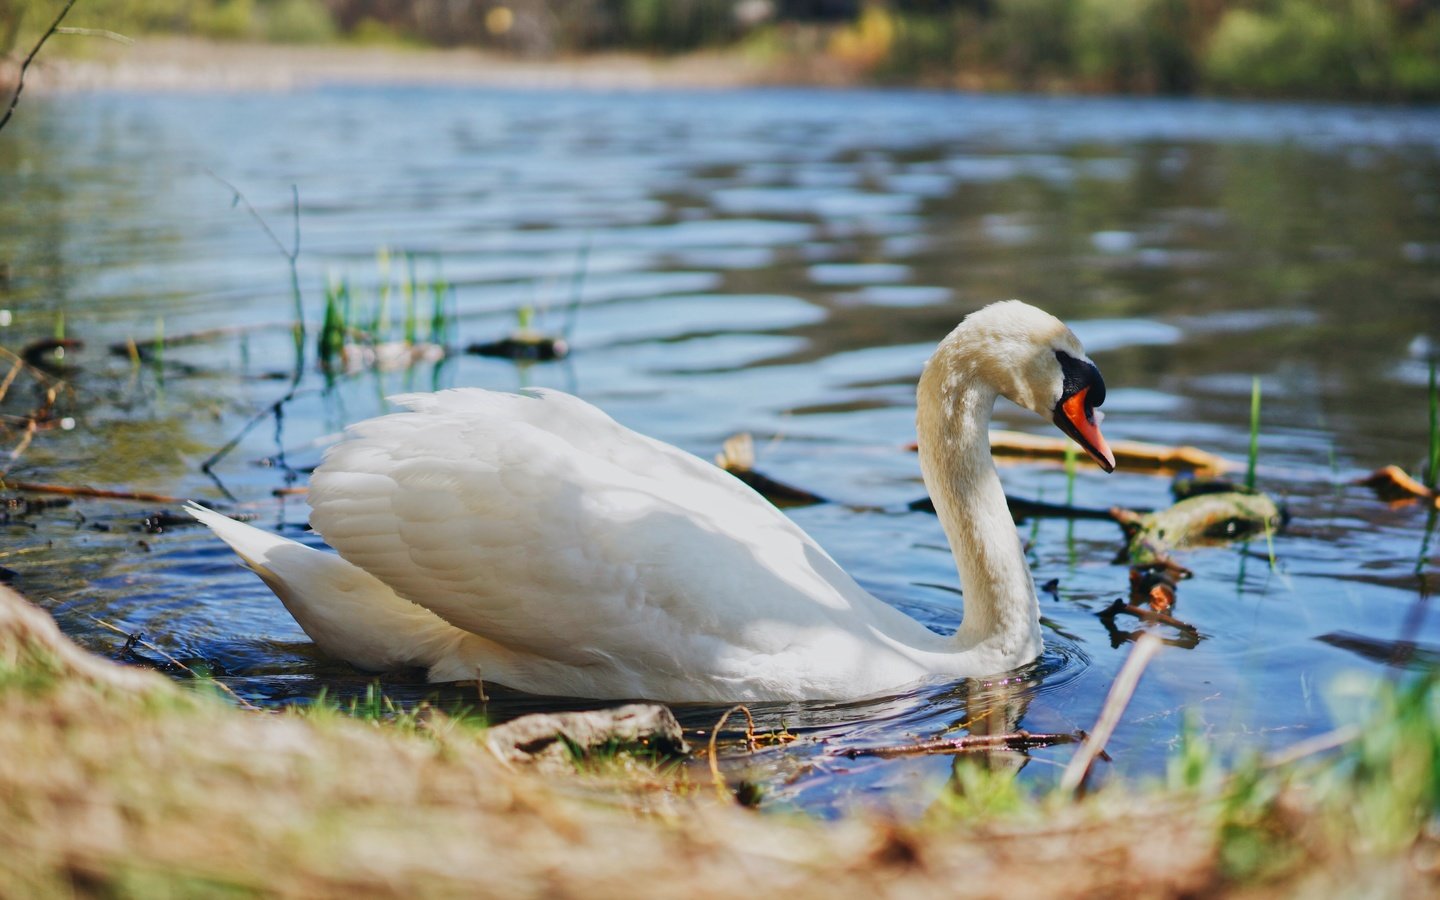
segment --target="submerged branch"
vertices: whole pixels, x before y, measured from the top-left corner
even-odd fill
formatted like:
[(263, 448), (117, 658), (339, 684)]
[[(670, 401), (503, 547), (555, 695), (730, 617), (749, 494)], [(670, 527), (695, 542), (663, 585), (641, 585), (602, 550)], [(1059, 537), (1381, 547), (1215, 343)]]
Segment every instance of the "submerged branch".
[(717, 758), (717, 743), (719, 734), (732, 713), (743, 712), (747, 719), (746, 734), (747, 749), (751, 751), (756, 750), (754, 717), (746, 705), (738, 705), (732, 707), (725, 712), (712, 730), (708, 744), (708, 761), (711, 774), (717, 791), (722, 799), (730, 799), (729, 790), (719, 768)]
[(1105, 748), (1137, 687), (1144, 670), (1162, 646), (1160, 639), (1151, 634), (1141, 636), (1114, 681), (1095, 725), (1065, 769), (1058, 788), (1063, 793), (1076, 793), (1082, 788), (1094, 762)]
[[(911, 756), (1005, 749), (1020, 750), (1083, 742), (1087, 736), (1085, 732), (1080, 730), (1066, 733), (1031, 733), (1022, 729), (1012, 733), (972, 735), (959, 738), (929, 740), (906, 745), (852, 748), (832, 752), (830, 755), (852, 758), (870, 756), (888, 759)], [(1109, 760), (1102, 747), (1100, 757)]]

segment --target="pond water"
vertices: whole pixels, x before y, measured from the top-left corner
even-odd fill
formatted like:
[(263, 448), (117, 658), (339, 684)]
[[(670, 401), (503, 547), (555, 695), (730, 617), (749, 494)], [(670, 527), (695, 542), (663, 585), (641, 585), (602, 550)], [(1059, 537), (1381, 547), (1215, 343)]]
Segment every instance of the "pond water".
[[(1266, 542), (1189, 551), (1175, 615), (1199, 628), (1200, 641), (1167, 648), (1151, 666), (1114, 740), (1104, 774), (1155, 775), (1187, 721), (1226, 750), (1278, 748), (1331, 727), (1330, 686), (1348, 671), (1393, 672), (1440, 652), (1440, 618), (1430, 612), (1424, 580), (1434, 567), (1422, 507), (1390, 508), (1351, 481), (1388, 462), (1419, 472), (1427, 452), (1427, 362), (1440, 338), (1440, 116), (1433, 110), (1094, 99), (989, 98), (907, 92), (504, 92), (462, 89), (336, 88), (284, 94), (29, 96), (0, 142), (0, 345), (14, 351), (59, 329), (86, 344), (69, 350), (56, 410), (75, 425), (37, 432), (7, 476), (226, 502), (226, 491), (262, 525), (305, 540), (305, 499), (274, 492), (298, 484), (343, 425), (385, 411), (388, 393), (441, 386), (561, 386), (632, 426), (708, 458), (732, 432), (755, 434), (761, 471), (834, 501), (789, 511), (869, 590), (942, 631), (960, 619), (955, 573), (935, 517), (906, 506), (924, 493), (913, 453), (913, 383), (932, 346), (967, 312), (991, 300), (1020, 296), (1069, 321), (1106, 375), (1108, 437), (1197, 446), (1244, 462), (1253, 377), (1263, 385), (1259, 480), (1292, 514), (1290, 527)], [(1107, 521), (1024, 521), (1037, 584), (1058, 582), (1042, 599), (1048, 647), (1039, 663), (1008, 676), (869, 703), (760, 705), (761, 727), (787, 726), (800, 740), (726, 765), (763, 785), (769, 803), (827, 814), (864, 803), (911, 815), (935, 800), (950, 774), (950, 758), (848, 759), (841, 750), (976, 732), (1089, 728), (1139, 624), (1096, 615), (1128, 589), (1117, 526)], [(181, 657), (205, 661), (236, 693), (264, 706), (361, 695), (374, 680), (319, 656), (273, 595), (203, 528), (144, 526), (175, 504), (80, 499), (47, 510), (10, 510), (0, 564), (84, 646), (115, 657), (125, 643), (101, 619)], [(362, 308), (413, 267), (418, 281), (453, 285), (450, 357), (400, 370), (323, 378), (312, 347), (327, 279), (346, 279)], [(200, 465), (292, 387), (289, 263), (220, 179), (236, 185), (289, 246), (292, 184), (300, 203), (299, 280), (311, 329), (299, 383), (281, 418), (262, 418), (206, 476)], [(1082, 466), (1073, 486), (1077, 506), (1155, 508), (1171, 502), (1167, 476)], [(527, 365), (457, 352), (510, 331), (522, 305), (575, 348), (565, 362)], [(1008, 493), (1063, 503), (1068, 479), (1058, 464), (1004, 464)], [(380, 689), (403, 704), (434, 697), (479, 706), (473, 686), (436, 687), (394, 675)], [(585, 705), (491, 689), (489, 716)], [(123, 343), (232, 328), (134, 365)], [(1072, 750), (1033, 750), (1020, 777), (1051, 782)], [(32, 381), (19, 379), (0, 412), (19, 417), (39, 402)], [(1049, 434), (1049, 425), (1002, 402), (999, 425)], [(708, 730), (721, 709), (681, 708), (687, 727)], [(24, 439), (10, 417), (4, 453)], [(1397, 640), (1419, 644), (1394, 660)]]

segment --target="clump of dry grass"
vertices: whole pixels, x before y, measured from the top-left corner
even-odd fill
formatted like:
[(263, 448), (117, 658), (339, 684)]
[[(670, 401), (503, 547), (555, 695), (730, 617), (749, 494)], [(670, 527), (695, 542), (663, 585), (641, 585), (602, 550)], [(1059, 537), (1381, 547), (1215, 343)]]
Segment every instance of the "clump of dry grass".
[[(957, 817), (953, 804), (915, 825), (861, 817), (832, 824), (754, 814), (653, 770), (636, 779), (618, 765), (598, 774), (542, 776), (501, 763), (476, 731), (431, 716), (421, 728), (402, 731), (336, 717), (244, 712), (156, 676), (92, 658), (63, 638), (48, 617), (11, 592), (0, 590), (0, 896), (335, 895), (608, 896), (765, 894), (845, 898), (932, 894), (1051, 898), (1101, 894), (1179, 895), (1226, 886), (1221, 854), (1222, 805), (1193, 794), (1146, 796), (1107, 794), (1080, 804), (1029, 804), (1021, 812), (975, 819)], [(1323, 871), (1327, 889), (1351, 881), (1415, 887), (1420, 874), (1411, 854), (1364, 867), (1317, 837), (1317, 849), (1283, 873)], [(1276, 813), (1265, 826), (1290, 835), (1300, 828)]]

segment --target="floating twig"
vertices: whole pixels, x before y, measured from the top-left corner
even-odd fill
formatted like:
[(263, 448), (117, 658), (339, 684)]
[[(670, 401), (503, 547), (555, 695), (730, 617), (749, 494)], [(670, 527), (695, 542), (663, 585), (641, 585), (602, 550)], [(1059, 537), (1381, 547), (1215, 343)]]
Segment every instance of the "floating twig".
[[(904, 745), (848, 748), (832, 752), (828, 755), (850, 758), (869, 756), (889, 759), (912, 756), (1006, 749), (1020, 750), (1083, 742), (1087, 734), (1081, 730), (1065, 733), (1031, 733), (1022, 729), (1012, 733), (971, 735), (959, 738), (930, 740)], [(1109, 760), (1102, 747), (1100, 754), (1103, 759)]]
[(25, 366), (24, 360), (18, 357), (5, 377), (0, 383), (0, 401), (3, 401), (20, 372)]
[(1128, 603), (1123, 599), (1117, 598), (1109, 607), (1097, 614), (1101, 617), (1113, 619), (1116, 615), (1123, 614), (1132, 615), (1145, 621), (1165, 625), (1194, 634), (1198, 635), (1199, 629), (1195, 626), (1175, 618), (1165, 612), (1148, 609)]
[(1061, 792), (1074, 793), (1081, 789), (1095, 760), (1105, 748), (1133, 694), (1145, 669), (1162, 646), (1160, 639), (1152, 634), (1145, 634), (1140, 637), (1113, 683), (1095, 725), (1065, 769), (1059, 785)]
[(754, 469), (755, 455), (753, 437), (746, 431), (731, 436), (723, 442), (721, 452), (714, 457), (716, 465), (740, 480), (775, 505), (781, 507), (812, 505), (828, 502), (825, 498), (803, 489), (773, 479)]
[(754, 718), (748, 707), (744, 705), (738, 705), (730, 708), (723, 714), (713, 729), (708, 742), (708, 759), (710, 771), (717, 790), (722, 799), (729, 799), (729, 790), (719, 768), (716, 756), (718, 735), (730, 716), (737, 712), (743, 712), (747, 719), (746, 734), (747, 749), (753, 752), (756, 748)]
[(62, 378), (71, 366), (60, 362), (70, 350), (78, 351), (84, 348), (84, 342), (77, 339), (55, 338), (51, 337), (35, 340), (25, 346), (20, 354), (26, 363), (35, 368)]
[(12, 464), (22, 455), (29, 446), (32, 441), (37, 429), (37, 424), (36, 419), (32, 417), (28, 421), (20, 441), (17, 444), (9, 453), (9, 459)]
[(1343, 746), (1358, 739), (1362, 733), (1361, 727), (1348, 725), (1298, 742), (1288, 747), (1271, 754), (1261, 761), (1261, 765), (1267, 768), (1278, 768), (1290, 765), (1307, 757)]
[[(1109, 443), (1119, 467), (1134, 469), (1148, 469), (1173, 472), (1180, 471), (1223, 472), (1234, 468), (1234, 464), (1222, 457), (1192, 446), (1169, 446), (1137, 441), (1116, 440)], [(1003, 430), (991, 430), (990, 437), (992, 454), (999, 457), (1013, 456), (1063, 461), (1072, 442), (1067, 438), (1046, 436)], [(1080, 460), (1094, 463), (1083, 455)]]
[(146, 359), (158, 348), (171, 348), (205, 343), (220, 339), (268, 331), (283, 331), (293, 329), (293, 322), (268, 322), (254, 324), (225, 326), (137, 341), (132, 337), (125, 340), (111, 343), (108, 347), (110, 355)]
[(0, 481), (6, 489), (24, 492), (138, 501), (143, 502), (184, 504), (186, 499), (155, 493), (122, 491), (95, 488), (83, 485), (73, 485), (20, 481), (5, 479)]
[(1397, 507), (1418, 501), (1424, 501), (1433, 506), (1440, 507), (1440, 495), (1430, 488), (1412, 477), (1399, 467), (1394, 465), (1387, 465), (1376, 470), (1366, 477), (1355, 482), (1355, 484), (1371, 488), (1379, 499)]

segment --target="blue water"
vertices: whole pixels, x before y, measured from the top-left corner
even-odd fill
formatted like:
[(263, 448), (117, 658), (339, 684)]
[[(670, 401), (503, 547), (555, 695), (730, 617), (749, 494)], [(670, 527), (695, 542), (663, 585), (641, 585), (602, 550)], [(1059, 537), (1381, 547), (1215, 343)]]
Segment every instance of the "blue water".
[[(1189, 551), (1175, 615), (1201, 630), (1198, 645), (1169, 647), (1151, 667), (1114, 740), (1108, 773), (1155, 774), (1186, 719), (1226, 750), (1279, 747), (1331, 727), (1327, 690), (1344, 671), (1386, 672), (1397, 639), (1440, 648), (1424, 580), (1435, 565), (1423, 508), (1390, 508), (1350, 481), (1387, 462), (1419, 472), (1426, 450), (1426, 366), (1440, 329), (1440, 115), (1434, 110), (1178, 101), (973, 97), (927, 93), (770, 91), (641, 93), (335, 88), (279, 94), (71, 94), (29, 99), (0, 141), (0, 343), (12, 351), (57, 329), (83, 341), (56, 402), (76, 427), (38, 432), (8, 476), (237, 502), (261, 524), (304, 538), (305, 501), (271, 492), (298, 483), (343, 425), (385, 410), (387, 393), (444, 386), (555, 386), (579, 393), (629, 425), (707, 457), (734, 431), (755, 434), (763, 472), (835, 501), (789, 512), (871, 591), (942, 631), (960, 619), (954, 571), (935, 518), (906, 508), (923, 493), (913, 453), (913, 382), (931, 347), (967, 312), (988, 301), (1018, 295), (1069, 320), (1106, 374), (1108, 437), (1191, 444), (1243, 461), (1253, 377), (1264, 386), (1259, 485), (1283, 500), (1294, 519), (1269, 547), (1264, 542)], [(788, 726), (800, 740), (726, 765), (764, 784), (770, 802), (825, 814), (861, 803), (918, 813), (943, 789), (950, 758), (846, 759), (844, 748), (1020, 727), (1039, 732), (1089, 727), (1130, 645), (1095, 615), (1128, 589), (1113, 523), (1022, 522), (1038, 584), (1058, 579), (1058, 594), (1042, 596), (1049, 648), (1038, 664), (1009, 676), (860, 705), (785, 704), (757, 709), (763, 727)], [(180, 657), (205, 659), (237, 693), (264, 705), (362, 693), (371, 679), (320, 657), (267, 589), (202, 529), (139, 530), (143, 515), (174, 504), (80, 500), (6, 522), (0, 564), (84, 646), (113, 657), (124, 641), (94, 620), (113, 623)], [(379, 247), (389, 248), (392, 283), (407, 270), (454, 285), (454, 352), (442, 362), (326, 380), (314, 365), (313, 340), (327, 280), (346, 280), (366, 310), (380, 291)], [(300, 198), (298, 271), (312, 334), (296, 396), (204, 475), (199, 465), (287, 391), (294, 366), (288, 260), (219, 178), (236, 186), (290, 249), (292, 185)], [(566, 362), (526, 366), (457, 352), (511, 330), (522, 305), (576, 349)], [(1078, 506), (1161, 507), (1171, 502), (1166, 476), (1083, 467), (1073, 487)], [(1001, 470), (1009, 493), (1061, 503), (1067, 478), (1056, 464), (1006, 463)], [(106, 345), (236, 326), (240, 329), (136, 366)], [(1037, 782), (1052, 780), (1071, 752), (1062, 746), (1003, 761)], [(496, 718), (572, 703), (494, 689), (484, 711)], [(437, 689), (401, 675), (380, 681), (386, 695), (414, 703)], [(1047, 424), (1010, 406), (997, 411), (1001, 426), (1045, 433)], [(23, 378), (0, 411), (21, 416), (40, 401)], [(681, 709), (690, 729), (709, 729), (720, 709)], [(443, 688), (442, 700), (480, 705), (472, 686)]]

